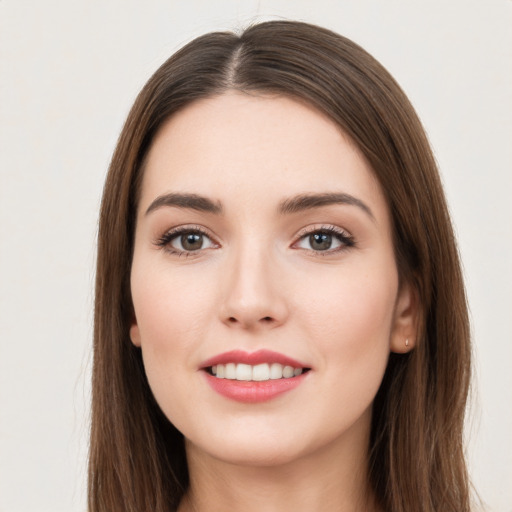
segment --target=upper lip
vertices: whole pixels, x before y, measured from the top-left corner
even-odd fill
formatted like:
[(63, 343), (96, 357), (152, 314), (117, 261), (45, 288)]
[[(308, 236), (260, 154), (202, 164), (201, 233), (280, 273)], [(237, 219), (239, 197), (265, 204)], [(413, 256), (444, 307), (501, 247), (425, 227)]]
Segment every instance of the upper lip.
[(295, 368), (306, 368), (306, 365), (294, 359), (280, 353), (268, 350), (260, 350), (253, 352), (248, 352), (241, 350), (232, 350), (214, 356), (201, 363), (200, 368), (207, 368), (215, 365), (231, 363), (239, 363), (251, 365), (256, 365), (264, 363), (279, 363), (285, 366), (291, 366)]

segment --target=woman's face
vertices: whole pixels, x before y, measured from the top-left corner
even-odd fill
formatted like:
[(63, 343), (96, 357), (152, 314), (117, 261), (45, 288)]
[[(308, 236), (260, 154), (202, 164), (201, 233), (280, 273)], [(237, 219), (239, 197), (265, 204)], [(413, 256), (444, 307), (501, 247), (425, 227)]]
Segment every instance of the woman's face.
[(186, 436), (188, 448), (234, 463), (264, 464), (288, 462), (322, 450), (367, 443), (372, 402), (381, 382), (390, 350), (403, 351), (412, 326), (412, 306), (408, 286), (400, 289), (392, 242), (390, 217), (383, 193), (366, 160), (334, 123), (312, 108), (288, 98), (229, 93), (193, 103), (166, 122), (156, 136), (146, 162), (138, 210), (131, 282), (135, 319), (130, 332), (133, 343), (141, 347), (146, 372), (154, 396), (167, 418)]

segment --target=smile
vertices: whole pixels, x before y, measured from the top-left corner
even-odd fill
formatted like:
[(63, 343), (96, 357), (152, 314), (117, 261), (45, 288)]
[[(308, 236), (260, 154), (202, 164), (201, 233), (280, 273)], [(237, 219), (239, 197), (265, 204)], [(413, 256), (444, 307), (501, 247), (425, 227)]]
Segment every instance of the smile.
[(279, 363), (264, 363), (256, 365), (252, 365), (240, 363), (229, 363), (223, 364), (213, 365), (206, 370), (218, 378), (222, 378), (231, 380), (246, 381), (262, 381), (292, 378), (301, 375), (305, 369), (288, 365), (283, 365)]
[(244, 403), (256, 403), (268, 401), (296, 388), (307, 378), (311, 368), (296, 360), (277, 352), (262, 350), (250, 353), (239, 350), (235, 350), (221, 354), (203, 362), (200, 368), (210, 387), (219, 394), (228, 399)]

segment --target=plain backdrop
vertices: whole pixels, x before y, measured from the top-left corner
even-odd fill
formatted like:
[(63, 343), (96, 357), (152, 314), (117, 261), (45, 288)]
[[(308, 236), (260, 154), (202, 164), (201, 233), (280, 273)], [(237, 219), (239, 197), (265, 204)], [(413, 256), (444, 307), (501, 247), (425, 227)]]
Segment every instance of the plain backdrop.
[(89, 411), (94, 264), (98, 209), (106, 170), (120, 129), (137, 92), (152, 73), (174, 50), (204, 32), (239, 28), (274, 17), (297, 19), (323, 25), (356, 40), (389, 69), (410, 97), (424, 123), (438, 159), (460, 245), (467, 283), (474, 337), (475, 375), (468, 427), (468, 456), (474, 484), (490, 512), (512, 512), (512, 0), (283, 0), (269, 1), (199, 0), (185, 1), (83, 0), (0, 0), (0, 512), (84, 512)]

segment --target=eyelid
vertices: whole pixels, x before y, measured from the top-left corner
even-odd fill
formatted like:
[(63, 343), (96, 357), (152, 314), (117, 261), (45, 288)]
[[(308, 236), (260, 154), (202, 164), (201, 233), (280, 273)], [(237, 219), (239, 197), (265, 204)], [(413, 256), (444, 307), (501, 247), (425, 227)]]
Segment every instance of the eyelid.
[[(213, 248), (219, 248), (220, 245), (215, 236), (208, 229), (203, 226), (194, 224), (176, 226), (167, 230), (164, 234), (156, 238), (153, 243), (157, 247), (165, 250), (171, 254), (189, 256), (198, 256), (206, 250)], [(345, 229), (335, 225), (317, 224), (303, 228), (295, 235), (293, 244), (290, 246), (294, 249), (301, 249), (311, 253), (317, 256), (324, 256), (333, 254), (347, 249), (355, 245), (354, 237)], [(315, 233), (327, 233), (332, 235), (337, 238), (342, 245), (333, 249), (327, 249), (322, 251), (297, 247), (297, 244), (301, 242), (304, 238)], [(170, 245), (172, 240), (185, 233), (199, 233), (209, 239), (213, 247), (207, 247), (191, 251), (176, 249)]]
[(215, 249), (221, 246), (217, 241), (215, 236), (207, 229), (203, 226), (199, 225), (180, 225), (169, 229), (160, 236), (155, 239), (153, 243), (157, 247), (165, 250), (171, 254), (189, 256), (197, 256), (206, 250), (212, 248), (202, 248), (195, 251), (189, 251), (173, 248), (170, 244), (170, 242), (179, 236), (186, 233), (198, 233), (208, 238), (211, 242)]
[[(301, 249), (314, 254), (316, 256), (322, 256), (331, 255), (349, 248), (355, 245), (354, 237), (345, 229), (335, 225), (329, 224), (316, 224), (302, 229), (296, 234), (295, 239), (291, 247), (295, 249)], [(329, 249), (322, 251), (316, 251), (312, 249), (305, 249), (296, 247), (298, 243), (304, 239), (305, 237), (315, 233), (323, 233), (321, 232), (330, 234), (338, 238), (341, 242), (341, 246), (334, 249)]]
[(296, 233), (295, 238), (300, 238), (312, 233), (322, 231), (326, 232), (330, 232), (351, 237), (352, 235), (345, 229), (340, 227), (333, 224), (314, 224), (303, 228)]

